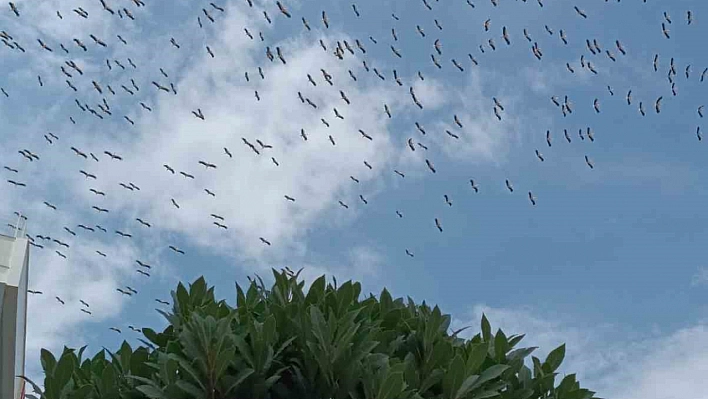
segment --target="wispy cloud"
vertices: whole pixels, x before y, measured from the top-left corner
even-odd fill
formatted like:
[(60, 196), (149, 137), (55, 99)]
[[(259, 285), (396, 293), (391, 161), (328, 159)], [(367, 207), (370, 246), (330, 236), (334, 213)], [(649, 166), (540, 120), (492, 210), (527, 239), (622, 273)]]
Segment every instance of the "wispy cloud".
[(704, 266), (701, 266), (693, 277), (691, 283), (692, 286), (708, 285), (708, 267)]
[[(374, 195), (382, 186), (377, 181), (397, 163), (411, 161), (403, 146), (395, 145), (384, 103), (398, 113), (411, 113), (416, 106), (393, 87), (380, 85), (377, 78), (360, 72), (356, 83), (347, 71), (359, 71), (362, 60), (350, 55), (340, 62), (308, 37), (294, 37), (270, 46), (282, 48), (287, 65), (266, 59), (256, 32), (272, 29), (264, 20), (250, 18), (254, 10), (230, 4), (225, 14), (217, 14), (221, 28), (205, 39), (216, 56), (212, 58), (195, 37), (179, 36), (180, 50), (172, 46), (164, 35), (140, 39), (137, 33), (126, 32), (122, 37), (133, 44), (129, 53), (115, 37), (115, 29), (94, 23), (103, 10), (86, 6), (92, 17), (81, 29), (57, 22), (53, 2), (34, 11), (35, 22), (18, 27), (25, 36), (46, 35), (48, 41), (69, 43), (78, 36), (88, 44), (87, 30), (112, 43), (102, 56), (86, 55), (75, 46), (68, 48), (88, 78), (72, 79), (83, 89), (74, 95), (62, 80), (48, 81), (48, 88), (61, 97), (54, 109), (33, 121), (32, 131), (52, 132), (60, 138), (49, 145), (39, 134), (31, 149), (40, 155), (42, 163), (25, 161), (10, 149), (27, 145), (24, 130), (18, 129), (2, 148), (3, 158), (21, 167), (23, 176), (34, 175), (28, 183), (33, 195), (21, 189), (9, 190), (4, 212), (21, 202), (30, 219), (30, 232), (68, 241), (71, 248), (60, 248), (48, 241), (44, 250), (34, 249), (30, 285), (46, 294), (31, 297), (29, 307), (53, 312), (54, 318), (31, 318), (28, 330), (28, 363), (34, 362), (38, 348), (82, 343), (78, 326), (118, 316), (124, 308), (123, 297), (115, 288), (140, 282), (135, 259), (154, 265), (153, 278), (167, 277), (171, 264), (159, 260), (169, 245), (208, 248), (258, 269), (284, 260), (289, 253), (305, 254), (303, 238), (314, 223), (337, 223), (344, 211), (336, 201), (350, 203), (349, 214), (356, 215), (359, 194)], [(375, 275), (382, 259), (373, 249), (354, 246), (342, 265), (306, 267), (310, 275), (321, 273), (358, 277)], [(102, 121), (73, 105), (75, 96), (83, 104), (99, 104), (106, 98), (115, 117)], [(433, 109), (446, 99), (433, 81), (415, 84)], [(45, 74), (45, 62), (58, 69), (57, 60), (31, 57), (32, 74)], [(327, 44), (354, 39), (337, 31), (321, 36)], [(82, 127), (56, 123), (57, 118), (65, 119), (67, 106)], [(150, 83), (154, 80), (167, 87), (171, 81), (179, 95), (160, 91)], [(195, 176), (192, 180), (167, 171), (162, 164)], [(212, 213), (223, 217), (227, 231), (213, 224)], [(79, 298), (89, 303), (92, 317), (80, 311)], [(243, 144), (244, 137), (262, 151), (259, 156)], [(336, 90), (327, 83), (320, 68), (331, 74)], [(314, 109), (299, 100), (298, 92), (318, 106)], [(102, 96), (90, 84), (92, 78), (104, 88)], [(116, 236), (114, 229), (134, 235), (132, 239)], [(205, 114), (204, 122), (191, 114), (199, 108)], [(256, 37), (251, 41), (242, 29), (247, 25)], [(61, 231), (64, 226), (76, 231), (77, 238)], [(81, 223), (95, 229), (92, 233), (75, 227)], [(119, 155), (123, 160), (109, 159), (104, 150)], [(199, 160), (215, 164), (217, 169), (206, 169)], [(129, 190), (118, 185), (132, 183), (140, 189)], [(150, 229), (134, 221), (137, 217), (151, 224)], [(80, 170), (96, 175), (97, 179), (82, 177)], [(370, 142), (359, 133), (360, 128), (374, 139)], [(58, 207), (56, 212), (43, 204), (45, 200)], [(72, 146), (88, 155), (84, 158), (74, 153)], [(342, 100), (339, 90), (345, 93), (352, 105)], [(99, 215), (92, 206), (110, 210)], [(96, 222), (108, 230), (104, 233), (95, 227)], [(126, 71), (115, 64), (115, 58), (124, 64)], [(257, 140), (274, 148), (262, 149)], [(59, 249), (68, 259), (61, 258), (54, 250)], [(129, 67), (128, 55), (138, 68)], [(110, 84), (117, 95), (106, 93)], [(153, 112), (137, 105), (143, 101)], [(187, 60), (173, 65), (180, 55)], [(121, 84), (135, 92), (130, 96)], [(273, 244), (265, 246), (259, 236)], [(193, 24), (192, 19), (175, 24)], [(307, 80), (310, 73), (317, 86)], [(88, 189), (106, 193), (99, 196)], [(161, 76), (160, 67), (170, 76)], [(67, 303), (61, 306), (54, 296)], [(123, 115), (136, 122), (132, 126)], [(365, 159), (374, 169), (366, 169)], [(343, 119), (335, 117), (334, 107)]]
[(661, 334), (654, 332), (631, 334), (614, 325), (589, 325), (577, 317), (546, 314), (531, 308), (495, 308), (484, 305), (475, 305), (470, 312), (471, 317), (463, 321), (459, 319), (453, 321), (454, 329), (471, 324), (477, 331), (482, 312), (486, 314), (494, 328), (502, 328), (506, 334), (526, 334), (521, 346), (536, 346), (540, 348), (533, 354), (543, 360), (550, 351), (561, 344), (566, 343), (566, 359), (560, 369), (560, 373), (576, 373), (583, 386), (596, 391), (600, 397), (623, 399), (659, 399), (669, 397), (700, 397), (708, 386), (699, 375), (707, 368), (708, 350), (708, 329), (701, 323), (669, 333)]

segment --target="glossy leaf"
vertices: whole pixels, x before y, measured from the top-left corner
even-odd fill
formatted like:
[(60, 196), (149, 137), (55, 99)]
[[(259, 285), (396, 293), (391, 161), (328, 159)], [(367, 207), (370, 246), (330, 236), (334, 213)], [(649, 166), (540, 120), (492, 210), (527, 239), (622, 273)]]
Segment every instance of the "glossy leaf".
[(173, 305), (171, 312), (158, 310), (169, 324), (162, 332), (146, 328), (142, 330), (145, 339), (137, 338), (142, 345), (134, 349), (125, 341), (115, 353), (105, 348), (90, 359), (83, 359), (86, 346), (77, 351), (65, 348), (58, 360), (49, 351), (42, 351), (40, 357), (45, 374), (46, 392), (38, 392), (39, 399), (223, 399), (244, 398), (294, 399), (307, 398), (357, 399), (539, 399), (545, 397), (560, 399), (591, 399), (594, 392), (581, 388), (574, 375), (566, 377), (555, 387), (556, 370), (564, 358), (565, 347), (557, 348), (542, 362), (531, 355), (531, 369), (523, 364), (535, 348), (514, 349), (524, 335), (505, 336), (501, 329), (493, 336), (490, 321), (483, 314), (480, 331), (468, 340), (457, 337), (460, 330), (449, 333), (452, 316), (443, 313), (439, 307), (394, 297), (384, 288), (378, 298), (373, 295), (360, 299), (361, 283), (351, 281), (329, 285), (323, 276), (315, 280), (305, 294), (303, 282), (291, 271), (273, 272), (274, 282), (269, 289), (261, 277), (252, 278), (245, 291), (236, 283), (236, 309), (214, 297), (214, 287), (209, 287), (202, 277), (187, 285), (180, 283), (172, 293)]
[(544, 365), (547, 365), (549, 369), (549, 372), (553, 372), (558, 369), (564, 359), (565, 355), (565, 344), (563, 344), (558, 347), (550, 352), (545, 360)]

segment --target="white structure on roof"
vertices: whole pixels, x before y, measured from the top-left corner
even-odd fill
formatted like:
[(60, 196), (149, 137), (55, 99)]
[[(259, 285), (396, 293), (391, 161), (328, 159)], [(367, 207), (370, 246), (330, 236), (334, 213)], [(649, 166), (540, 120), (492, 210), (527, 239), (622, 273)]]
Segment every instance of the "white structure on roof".
[(9, 398), (18, 399), (24, 397), (24, 381), (15, 376), (24, 375), (25, 359), (26, 324), (29, 253), (29, 241), (25, 236), (25, 219), (19, 216), (12, 235), (8, 236), (0, 234), (0, 392), (0, 398)]

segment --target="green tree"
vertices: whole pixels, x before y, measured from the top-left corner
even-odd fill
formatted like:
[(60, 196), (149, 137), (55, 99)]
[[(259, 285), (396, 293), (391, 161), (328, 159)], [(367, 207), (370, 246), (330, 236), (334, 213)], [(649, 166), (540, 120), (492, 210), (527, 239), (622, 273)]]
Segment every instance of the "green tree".
[(372, 295), (361, 299), (361, 283), (348, 281), (340, 285), (327, 283), (323, 276), (314, 281), (306, 293), (297, 273), (273, 270), (274, 284), (268, 289), (260, 278), (252, 279), (245, 291), (236, 283), (236, 309), (214, 298), (214, 287), (208, 287), (202, 276), (186, 288), (181, 282), (172, 293), (173, 307), (171, 312), (159, 311), (170, 324), (162, 333), (144, 327), (142, 345), (134, 349), (125, 341), (115, 353), (105, 348), (90, 358), (83, 358), (85, 346), (76, 351), (65, 347), (59, 358), (46, 350), (41, 350), (41, 362), (44, 372), (44, 391), (26, 377), (40, 399), (365, 399), (592, 399), (594, 392), (581, 388), (574, 374), (567, 375), (557, 384), (557, 370), (566, 354), (564, 345), (553, 350), (544, 361), (530, 355), (536, 348), (516, 348), (524, 335), (506, 336), (500, 329), (494, 334), (487, 318), (482, 316), (480, 333), (468, 340), (457, 337), (461, 330), (448, 334), (451, 316), (441, 313), (440, 308), (393, 298), (385, 288), (378, 297)]

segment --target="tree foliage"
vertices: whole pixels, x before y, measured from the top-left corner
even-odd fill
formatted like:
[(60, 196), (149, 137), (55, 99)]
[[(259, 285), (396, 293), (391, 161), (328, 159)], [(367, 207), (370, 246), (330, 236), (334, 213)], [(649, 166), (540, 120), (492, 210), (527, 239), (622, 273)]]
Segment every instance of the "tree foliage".
[(65, 347), (58, 359), (47, 350), (41, 350), (41, 362), (44, 372), (44, 391), (26, 377), (40, 399), (146, 399), (392, 399), (592, 399), (595, 392), (580, 388), (574, 374), (567, 375), (556, 385), (559, 367), (565, 355), (565, 345), (554, 349), (543, 362), (530, 354), (537, 348), (516, 348), (524, 335), (506, 336), (500, 329), (494, 334), (487, 318), (482, 316), (480, 333), (468, 340), (457, 337), (461, 330), (449, 334), (450, 316), (423, 303), (417, 306), (412, 299), (394, 299), (385, 288), (380, 295), (360, 299), (361, 284), (349, 281), (339, 285), (327, 283), (323, 276), (314, 281), (306, 293), (297, 273), (273, 270), (274, 284), (268, 290), (260, 277), (251, 280), (246, 291), (236, 283), (236, 309), (214, 298), (214, 287), (208, 287), (202, 276), (186, 288), (181, 282), (172, 293), (173, 305), (171, 312), (159, 311), (170, 324), (161, 333), (144, 327), (144, 345), (134, 349), (125, 341), (116, 353), (104, 348), (91, 358), (83, 358), (85, 346), (76, 351)]

